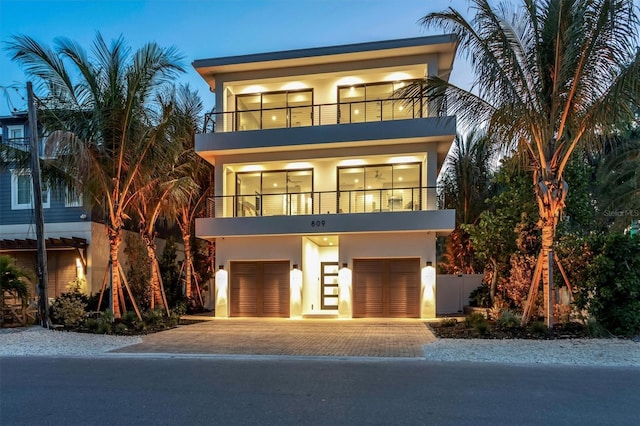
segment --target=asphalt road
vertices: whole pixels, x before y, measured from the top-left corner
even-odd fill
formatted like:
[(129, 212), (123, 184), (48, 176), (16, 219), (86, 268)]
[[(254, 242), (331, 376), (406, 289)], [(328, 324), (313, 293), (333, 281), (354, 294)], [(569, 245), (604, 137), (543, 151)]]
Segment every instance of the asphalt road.
[(224, 424), (267, 425), (299, 424), (416, 425), (640, 425), (640, 368), (530, 366), (460, 363), (435, 363), (422, 360), (346, 360), (167, 358), (22, 358), (0, 358), (0, 425), (207, 425)]

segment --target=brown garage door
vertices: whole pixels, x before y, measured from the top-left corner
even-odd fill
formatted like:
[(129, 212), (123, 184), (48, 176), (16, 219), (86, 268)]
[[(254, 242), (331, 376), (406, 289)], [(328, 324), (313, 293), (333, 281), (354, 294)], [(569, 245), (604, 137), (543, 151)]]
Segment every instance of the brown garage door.
[(250, 262), (231, 262), (230, 268), (231, 286), (230, 302), (231, 306), (231, 316), (250, 317), (289, 317), (289, 307), (290, 303), (289, 292), (289, 261), (252, 261)]
[(420, 260), (416, 259), (355, 259), (353, 275), (353, 317), (395, 317), (418, 318), (420, 314)]

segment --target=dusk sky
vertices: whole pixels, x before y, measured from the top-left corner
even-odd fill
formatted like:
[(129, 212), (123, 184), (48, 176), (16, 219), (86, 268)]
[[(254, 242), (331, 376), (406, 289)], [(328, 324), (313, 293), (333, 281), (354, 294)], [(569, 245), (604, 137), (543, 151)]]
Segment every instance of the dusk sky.
[[(108, 42), (122, 35), (131, 48), (137, 48), (149, 41), (154, 41), (165, 47), (176, 46), (184, 56), (183, 64), (188, 71), (179, 79), (199, 91), (206, 109), (210, 110), (214, 103), (214, 97), (190, 64), (197, 59), (402, 38), (425, 36), (439, 31), (428, 32), (417, 23), (420, 18), (430, 12), (439, 11), (451, 6), (465, 12), (469, 9), (467, 0), (444, 0), (438, 1), (416, 0), (136, 0), (0, 0), (0, 41), (2, 45), (0, 56), (0, 87), (19, 87), (19, 93), (12, 89), (0, 91), (0, 115), (9, 115), (12, 108), (25, 109), (25, 90), (26, 78), (20, 68), (11, 61), (3, 45), (12, 35), (28, 35), (51, 46), (56, 37), (63, 36), (78, 41), (88, 50), (98, 30)], [(470, 82), (469, 70), (458, 61), (454, 65), (452, 80), (467, 88)]]

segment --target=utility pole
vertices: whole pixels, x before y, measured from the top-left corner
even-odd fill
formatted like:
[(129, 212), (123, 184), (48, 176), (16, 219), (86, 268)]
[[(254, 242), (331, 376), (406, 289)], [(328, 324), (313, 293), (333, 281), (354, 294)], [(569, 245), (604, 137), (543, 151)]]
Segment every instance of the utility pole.
[(34, 100), (33, 90), (31, 82), (27, 82), (28, 104), (28, 118), (30, 133), (31, 171), (33, 204), (36, 230), (37, 244), (37, 269), (39, 304), (40, 320), (43, 327), (48, 328), (48, 299), (47, 284), (48, 280), (46, 247), (44, 235), (44, 219), (42, 199), (42, 188), (39, 158), (38, 131), (37, 115)]

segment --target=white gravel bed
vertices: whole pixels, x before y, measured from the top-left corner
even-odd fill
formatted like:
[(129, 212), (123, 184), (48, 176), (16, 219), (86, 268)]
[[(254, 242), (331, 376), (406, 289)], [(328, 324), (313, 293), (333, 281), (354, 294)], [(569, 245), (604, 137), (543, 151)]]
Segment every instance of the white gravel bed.
[(0, 356), (75, 356), (82, 357), (99, 355), (111, 350), (143, 342), (140, 336), (124, 336), (102, 335), (50, 330), (37, 326), (27, 328), (0, 329)]
[(588, 366), (601, 366), (640, 367), (640, 343), (631, 340), (615, 339), (578, 339), (556, 340), (524, 340), (520, 339), (508, 340), (473, 339), (440, 339), (424, 347), (425, 359), (435, 361), (458, 361), (531, 364), (554, 364)]

